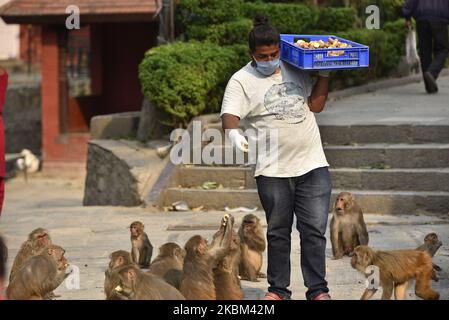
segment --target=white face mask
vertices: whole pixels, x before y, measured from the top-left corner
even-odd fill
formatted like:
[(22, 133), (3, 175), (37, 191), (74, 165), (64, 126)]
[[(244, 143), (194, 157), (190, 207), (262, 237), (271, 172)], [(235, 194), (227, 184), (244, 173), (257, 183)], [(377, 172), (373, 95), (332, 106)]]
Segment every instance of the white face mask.
[(255, 64), (256, 62), (256, 67), (255, 67), (257, 71), (266, 76), (269, 76), (275, 73), (275, 71), (279, 68), (280, 64), (280, 58), (275, 59), (270, 61), (258, 61), (254, 58)]

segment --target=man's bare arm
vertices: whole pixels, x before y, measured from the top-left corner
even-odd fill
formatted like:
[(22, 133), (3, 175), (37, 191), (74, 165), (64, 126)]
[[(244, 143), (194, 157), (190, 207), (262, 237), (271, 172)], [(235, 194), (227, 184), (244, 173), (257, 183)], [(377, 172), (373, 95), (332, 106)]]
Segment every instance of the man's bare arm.
[(322, 112), (325, 106), (328, 97), (329, 83), (329, 78), (327, 77), (323, 77), (319, 76), (317, 81), (312, 91), (312, 93), (310, 97), (309, 96), (308, 104), (311, 111), (315, 113), (319, 113)]
[(224, 130), (231, 129), (237, 129), (239, 128), (240, 118), (234, 115), (225, 113), (222, 116), (222, 126)]

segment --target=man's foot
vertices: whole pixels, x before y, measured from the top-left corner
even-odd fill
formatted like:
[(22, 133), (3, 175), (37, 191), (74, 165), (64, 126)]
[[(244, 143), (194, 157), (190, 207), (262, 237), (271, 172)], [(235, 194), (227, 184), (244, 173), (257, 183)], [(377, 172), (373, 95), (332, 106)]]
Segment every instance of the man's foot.
[(430, 94), (437, 93), (438, 91), (438, 86), (435, 79), (431, 73), (429, 72), (425, 72), (423, 76), (424, 78), (426, 89), (426, 91)]
[(314, 300), (332, 300), (331, 296), (327, 293), (322, 293), (320, 294), (313, 299)]
[(280, 296), (275, 293), (271, 292), (267, 292), (264, 297), (264, 298), (260, 299), (263, 300), (283, 300)]

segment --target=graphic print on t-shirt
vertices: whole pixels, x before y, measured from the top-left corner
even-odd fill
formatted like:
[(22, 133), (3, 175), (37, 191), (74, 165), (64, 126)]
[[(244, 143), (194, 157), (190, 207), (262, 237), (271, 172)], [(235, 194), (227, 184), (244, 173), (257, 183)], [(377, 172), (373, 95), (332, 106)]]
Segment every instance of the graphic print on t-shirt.
[(299, 123), (304, 121), (306, 117), (305, 100), (303, 96), (303, 90), (299, 85), (292, 82), (286, 82), (281, 84), (275, 84), (265, 93), (264, 102), (265, 108), (279, 120), (287, 121), (287, 123), (294, 124)]

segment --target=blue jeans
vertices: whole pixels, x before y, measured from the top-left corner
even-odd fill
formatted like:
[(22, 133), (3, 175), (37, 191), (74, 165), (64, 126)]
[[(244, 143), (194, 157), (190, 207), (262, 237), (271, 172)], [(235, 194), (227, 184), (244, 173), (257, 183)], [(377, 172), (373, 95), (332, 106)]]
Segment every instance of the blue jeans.
[(268, 249), (268, 262), (267, 279), (270, 286), (267, 290), (277, 294), (284, 299), (288, 299), (292, 296), (289, 289), (291, 268), (290, 260), (291, 248), (291, 236), (294, 214), (296, 215), (297, 223), (296, 227), (300, 234), (301, 258), (301, 267), (305, 285), (308, 289), (306, 299), (312, 299), (320, 294), (329, 292), (326, 279), (325, 258), (326, 241), (325, 234), (327, 225), (331, 192), (331, 180), (329, 171), (327, 167), (323, 167), (314, 170), (304, 175), (290, 178), (280, 178), (260, 176), (256, 178), (259, 196), (266, 215), (268, 227), (267, 231)]

